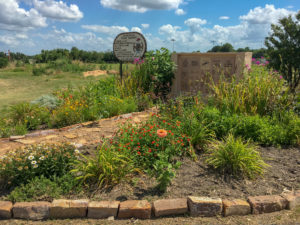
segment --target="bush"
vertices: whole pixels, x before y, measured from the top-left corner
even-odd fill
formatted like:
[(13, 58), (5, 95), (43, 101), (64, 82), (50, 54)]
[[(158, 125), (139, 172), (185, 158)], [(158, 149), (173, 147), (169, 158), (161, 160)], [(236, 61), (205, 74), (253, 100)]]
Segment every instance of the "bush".
[(9, 63), (8, 58), (4, 57), (0, 57), (0, 68), (3, 68), (7, 67)]
[(207, 157), (206, 162), (215, 169), (219, 171), (223, 174), (232, 175), (237, 177), (241, 176), (250, 178), (252, 179), (264, 173), (264, 169), (268, 166), (262, 159), (257, 149), (254, 145), (251, 146), (250, 142), (243, 143), (242, 139), (240, 137), (236, 138), (231, 134), (229, 134), (224, 141), (217, 141), (210, 146)]
[(53, 176), (57, 176), (60, 177), (67, 173), (72, 169), (70, 164), (75, 158), (76, 151), (73, 146), (64, 144), (60, 145), (44, 145), (36, 145), (17, 150), (1, 157), (0, 162), (0, 179), (1, 183), (5, 186), (17, 186), (21, 184), (26, 184), (31, 180), (36, 177), (44, 176), (45, 178), (49, 178)]
[(61, 190), (58, 185), (58, 184), (44, 177), (36, 177), (27, 184), (22, 184), (18, 187), (15, 188), (8, 196), (8, 200), (13, 201), (11, 202), (42, 201), (51, 201), (56, 198), (60, 196), (62, 191)]
[(38, 177), (33, 178), (30, 182), (26, 184), (22, 184), (14, 189), (8, 196), (7, 199), (13, 202), (36, 201), (51, 201), (56, 198), (72, 193), (78, 192), (81, 187), (75, 179), (71, 174), (66, 174), (61, 177), (54, 176), (50, 178), (45, 178), (44, 176)]
[(39, 67), (35, 67), (35, 65), (32, 69), (32, 72), (33, 76), (40, 76), (44, 74), (46, 74), (46, 68), (42, 67), (43, 66)]
[(42, 107), (49, 108), (47, 109), (52, 110), (58, 107), (61, 103), (57, 97), (53, 95), (44, 95), (31, 102), (31, 104), (36, 104), (41, 106)]
[(214, 83), (211, 78), (210, 88), (213, 94), (212, 100), (211, 104), (219, 108), (222, 112), (241, 113), (253, 115), (258, 114), (262, 116), (266, 115), (270, 115), (274, 113), (283, 113), (292, 107), (293, 101), (283, 80), (279, 76), (278, 74), (270, 72), (265, 68), (256, 66), (253, 66), (253, 70), (249, 74), (244, 76), (244, 78), (237, 80), (233, 77), (229, 82), (221, 75), (219, 83)]
[(171, 180), (171, 179), (175, 174), (175, 170), (179, 165), (175, 159), (175, 157), (179, 157), (187, 155), (195, 157), (194, 152), (190, 144), (190, 138), (180, 131), (181, 121), (170, 121), (155, 114), (154, 113), (150, 120), (137, 127), (130, 122), (120, 129), (112, 142), (113, 146), (119, 151), (122, 152), (133, 160), (135, 166), (143, 170), (150, 175), (156, 177), (158, 182), (158, 186), (163, 192)]
[(35, 129), (40, 125), (49, 123), (48, 122), (50, 114), (47, 108), (32, 104), (28, 103), (19, 103), (19, 104), (12, 106), (10, 112), (10, 117), (14, 125), (23, 125), (29, 130), (33, 130)]
[(114, 150), (104, 143), (97, 151), (97, 155), (92, 157), (87, 157), (81, 154), (81, 158), (77, 160), (73, 163), (74, 168), (71, 172), (77, 177), (76, 179), (84, 183), (95, 184), (99, 187), (109, 187), (118, 184), (122, 180), (129, 176), (128, 175), (134, 171), (133, 165), (130, 159), (120, 152)]
[(171, 53), (165, 48), (161, 48), (161, 50), (152, 51), (146, 52), (144, 60), (140, 59), (135, 60), (136, 67), (131, 76), (132, 76), (139, 88), (145, 93), (154, 92), (156, 96), (165, 99), (171, 90), (172, 82), (174, 75), (175, 64), (171, 59)]

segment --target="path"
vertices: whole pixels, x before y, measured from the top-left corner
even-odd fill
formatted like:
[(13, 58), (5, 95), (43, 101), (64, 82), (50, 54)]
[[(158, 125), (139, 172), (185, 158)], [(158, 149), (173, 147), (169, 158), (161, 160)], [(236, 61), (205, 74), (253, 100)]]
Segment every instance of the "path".
[(28, 145), (42, 143), (57, 143), (66, 142), (74, 144), (75, 146), (79, 148), (84, 146), (93, 145), (100, 143), (100, 138), (104, 136), (104, 137), (109, 138), (117, 131), (120, 125), (129, 119), (132, 119), (132, 122), (137, 123), (147, 120), (155, 110), (157, 109), (153, 108), (142, 112), (137, 112), (116, 116), (111, 118), (77, 124), (70, 126), (58, 129), (45, 130), (37, 131), (29, 133), (24, 136), (19, 136), (8, 138), (4, 138), (0, 139), (0, 156), (12, 150)]

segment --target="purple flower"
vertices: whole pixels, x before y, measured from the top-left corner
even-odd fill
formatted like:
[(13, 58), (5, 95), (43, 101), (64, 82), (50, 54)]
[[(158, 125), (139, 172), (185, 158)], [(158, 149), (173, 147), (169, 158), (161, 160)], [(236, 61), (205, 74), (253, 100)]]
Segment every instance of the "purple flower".
[(269, 65), (269, 61), (265, 61), (266, 66), (268, 63)]
[(283, 79), (283, 76), (281, 74), (279, 78), (282, 79)]
[(257, 60), (254, 58), (252, 58), (252, 62), (255, 62)]
[(260, 65), (260, 61), (256, 61), (256, 64), (259, 65)]

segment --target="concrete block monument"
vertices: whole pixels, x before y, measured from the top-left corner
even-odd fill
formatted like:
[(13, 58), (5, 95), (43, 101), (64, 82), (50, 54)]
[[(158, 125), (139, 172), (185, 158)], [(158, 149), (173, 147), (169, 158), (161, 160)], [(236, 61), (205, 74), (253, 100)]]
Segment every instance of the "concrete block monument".
[(231, 52), (229, 53), (177, 53), (172, 55), (172, 59), (177, 66), (175, 73), (175, 78), (173, 81), (171, 96), (175, 97), (181, 95), (186, 95), (195, 94), (200, 91), (205, 97), (208, 93), (208, 87), (207, 82), (209, 82), (209, 76), (217, 83), (222, 73), (225, 77), (229, 77), (234, 75), (239, 79), (247, 69), (246, 69), (245, 65), (247, 64), (251, 67), (252, 52)]

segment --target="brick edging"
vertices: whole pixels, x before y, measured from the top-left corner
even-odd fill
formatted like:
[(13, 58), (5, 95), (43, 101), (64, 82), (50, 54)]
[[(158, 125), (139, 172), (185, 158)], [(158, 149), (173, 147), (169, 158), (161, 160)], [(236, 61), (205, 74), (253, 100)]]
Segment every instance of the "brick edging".
[(38, 202), (19, 202), (14, 204), (8, 201), (0, 201), (0, 219), (13, 219), (40, 220), (52, 219), (83, 218), (103, 219), (110, 217), (121, 219), (137, 218), (138, 219), (149, 219), (164, 216), (173, 216), (185, 214), (192, 216), (210, 217), (223, 215), (224, 216), (256, 214), (269, 213), (286, 209), (293, 209), (300, 205), (300, 190), (295, 191), (288, 191), (284, 192), (280, 195), (250, 196), (247, 200), (237, 199), (232, 200), (217, 198), (189, 196), (187, 198), (165, 199), (156, 200), (151, 204), (146, 200), (128, 200), (123, 202), (115, 201), (89, 201), (88, 199), (70, 200), (61, 199), (55, 200), (51, 203), (42, 201)]

